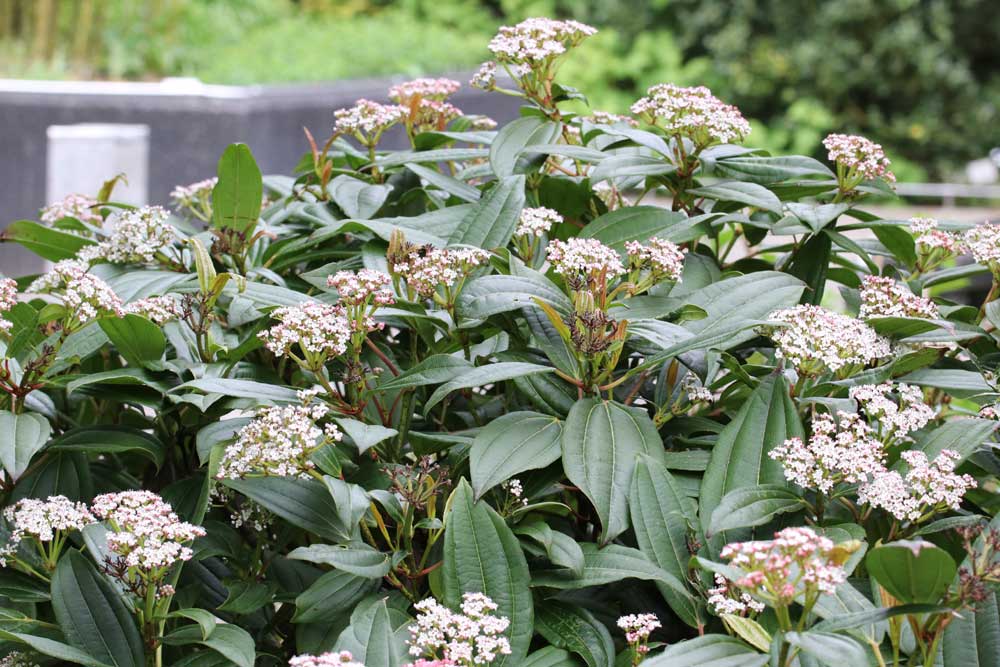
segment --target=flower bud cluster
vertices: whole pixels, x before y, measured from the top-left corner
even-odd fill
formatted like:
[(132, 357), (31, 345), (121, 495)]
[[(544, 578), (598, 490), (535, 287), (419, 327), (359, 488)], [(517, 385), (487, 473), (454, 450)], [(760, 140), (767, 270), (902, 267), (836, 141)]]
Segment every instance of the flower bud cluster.
[(865, 180), (883, 179), (889, 182), (895, 182), (895, 175), (889, 170), (890, 162), (885, 155), (881, 145), (873, 142), (861, 136), (834, 133), (829, 135), (822, 142), (828, 153), (828, 159), (836, 163), (838, 167), (846, 170), (849, 175)]
[(904, 286), (889, 277), (869, 275), (864, 277), (860, 294), (861, 302), (859, 316), (862, 320), (883, 317), (938, 318), (939, 314), (937, 306), (929, 299), (914, 294)]
[(683, 87), (665, 83), (648, 88), (646, 96), (641, 98), (632, 105), (631, 112), (651, 124), (661, 128), (671, 136), (690, 139), (699, 149), (717, 143), (737, 143), (742, 141), (750, 134), (750, 125), (735, 106), (726, 104), (714, 96), (706, 86)]
[(157, 206), (145, 206), (140, 208), (123, 211), (113, 220), (105, 240), (97, 244), (83, 248), (78, 256), (82, 259), (89, 261), (102, 259), (111, 263), (151, 263), (155, 261), (156, 255), (172, 244), (175, 238), (174, 228), (167, 223), (168, 213), (164, 208)]
[(310, 655), (306, 654), (293, 657), (289, 660), (288, 667), (365, 667), (362, 663), (354, 661), (351, 653), (347, 651), (341, 651), (339, 652), (329, 652), (317, 655)]
[(856, 401), (871, 423), (875, 424), (879, 436), (886, 442), (903, 439), (909, 440), (908, 434), (921, 429), (935, 418), (935, 410), (925, 403), (921, 388), (903, 383), (895, 384), (887, 382), (881, 384), (859, 385), (849, 389), (849, 396)]
[(988, 267), (996, 274), (1000, 269), (1000, 224), (992, 223), (983, 223), (966, 231), (963, 237), (964, 245), (972, 255), (976, 262)]
[(594, 110), (589, 115), (579, 118), (593, 124), (604, 125), (612, 125), (624, 123), (632, 127), (638, 127), (639, 124), (637, 120), (630, 116), (613, 113), (600, 110)]
[(28, 286), (27, 292), (43, 292), (54, 291), (61, 292), (62, 301), (69, 313), (67, 318), (70, 325), (82, 325), (100, 316), (110, 315), (119, 317), (123, 314), (122, 303), (120, 299), (106, 282), (88, 272), (89, 266), (86, 261), (75, 259), (58, 261), (49, 271), (38, 278)]
[(158, 495), (150, 491), (141, 490), (102, 494), (93, 499), (92, 512), (100, 518), (107, 521), (111, 530), (106, 538), (110, 549), (121, 557), (127, 567), (137, 569), (147, 574), (155, 574), (177, 562), (190, 560), (194, 552), (184, 544), (206, 534), (203, 528), (180, 520), (170, 505)]
[(460, 89), (461, 83), (455, 80), (446, 78), (420, 78), (392, 86), (389, 90), (388, 96), (390, 100), (398, 104), (407, 105), (414, 99), (444, 101)]
[(726, 614), (745, 615), (751, 613), (759, 613), (765, 610), (765, 605), (744, 592), (735, 589), (723, 575), (716, 573), (714, 577), (715, 587), (708, 589), (707, 603), (711, 610), (718, 615)]
[(816, 305), (800, 305), (792, 308), (779, 310), (770, 314), (769, 319), (788, 325), (774, 328), (768, 334), (777, 346), (776, 355), (779, 359), (784, 359), (806, 374), (817, 374), (825, 369), (834, 372), (855, 366), (863, 366), (877, 361), (891, 354), (890, 342), (860, 320), (833, 312)]
[(380, 271), (364, 268), (355, 273), (351, 271), (340, 271), (327, 278), (327, 286), (332, 287), (336, 290), (342, 303), (353, 306), (365, 306), (374, 305), (378, 306), (391, 305), (395, 303), (395, 298), (392, 288), (392, 281), (389, 275)]
[(322, 428), (315, 423), (327, 415), (328, 409), (323, 403), (311, 403), (307, 405), (277, 406), (260, 409), (253, 420), (239, 431), (234, 442), (225, 448), (216, 477), (220, 479), (237, 479), (255, 475), (291, 477), (306, 477), (315, 466), (309, 458), (316, 450), (329, 443), (341, 440), (343, 436), (337, 426), (331, 423)]
[(213, 191), (218, 182), (218, 177), (213, 177), (186, 185), (177, 185), (170, 194), (171, 198), (179, 208), (189, 208), (197, 206), (201, 206), (210, 200)]
[(960, 456), (956, 451), (946, 449), (941, 451), (932, 462), (924, 452), (915, 450), (903, 452), (900, 457), (909, 466), (905, 476), (894, 470), (886, 470), (875, 475), (871, 482), (860, 487), (858, 491), (859, 501), (884, 510), (900, 521), (918, 522), (936, 513), (948, 509), (959, 510), (965, 493), (978, 485), (970, 475), (953, 473)]
[[(0, 278), (0, 314), (11, 310), (18, 303), (17, 294), (17, 285), (14, 280), (6, 278)], [(4, 334), (10, 331), (12, 327), (12, 322), (4, 318), (0, 317), (0, 334)]]
[(914, 217), (909, 220), (909, 227), (915, 238), (916, 250), (921, 254), (928, 254), (935, 251), (942, 252), (949, 256), (963, 251), (961, 240), (955, 234), (939, 229), (937, 220), (925, 217)]
[(605, 281), (625, 274), (625, 269), (618, 253), (596, 239), (590, 238), (573, 237), (566, 241), (554, 240), (549, 243), (547, 250), (547, 256), (555, 272), (568, 278), (584, 279), (589, 282), (603, 277)]
[(835, 545), (831, 540), (806, 527), (790, 527), (777, 532), (774, 540), (730, 543), (722, 549), (721, 556), (729, 560), (731, 565), (743, 571), (744, 575), (733, 583), (756, 597), (770, 600), (780, 606), (788, 606), (803, 590), (809, 593), (834, 593), (837, 586), (845, 581), (846, 574), (835, 552)]
[(648, 640), (651, 634), (662, 626), (656, 615), (651, 613), (631, 614), (622, 616), (617, 619), (617, 625), (625, 634), (626, 641), (635, 653), (640, 656), (649, 652)]
[(383, 132), (404, 119), (406, 115), (406, 109), (398, 105), (387, 105), (364, 99), (359, 99), (353, 107), (335, 110), (335, 117), (334, 134), (352, 135), (365, 145), (374, 145)]
[(270, 315), (280, 323), (257, 334), (264, 342), (266, 348), (277, 355), (290, 354), (297, 345), (304, 355), (315, 355), (327, 358), (340, 355), (345, 352), (352, 333), (352, 326), (342, 306), (312, 301), (297, 305), (278, 308)]
[(674, 282), (680, 282), (683, 269), (685, 251), (669, 240), (653, 237), (644, 245), (636, 241), (630, 241), (625, 244), (626, 251), (633, 269), (650, 271), (656, 282), (667, 280)]
[(13, 650), (0, 660), (0, 667), (41, 667), (40, 663), (29, 654), (21, 651)]
[(419, 615), (410, 629), (410, 654), (448, 661), (452, 664), (468, 667), (493, 663), (500, 655), (511, 655), (510, 643), (503, 633), (509, 628), (509, 619), (493, 615), (498, 607), (492, 599), (481, 593), (465, 593), (460, 607), (461, 613), (453, 612), (430, 597), (414, 605)]
[(174, 297), (167, 295), (143, 298), (127, 304), (123, 308), (123, 313), (138, 315), (147, 319), (158, 325), (177, 319), (182, 316), (182, 310), (180, 305)]
[(8, 543), (0, 551), (0, 566), (6, 567), (6, 558), (14, 554), (20, 542), (27, 538), (42, 542), (51, 542), (58, 539), (67, 532), (80, 530), (96, 521), (85, 504), (71, 501), (61, 494), (43, 499), (25, 498), (4, 509), (3, 514), (12, 529)]
[(515, 236), (534, 237), (541, 237), (550, 231), (553, 225), (557, 225), (563, 222), (563, 217), (556, 211), (552, 209), (544, 207), (538, 207), (534, 208), (525, 208), (521, 211), (517, 227), (515, 231)]
[(97, 199), (81, 194), (70, 194), (61, 201), (49, 204), (40, 211), (40, 220), (50, 225), (66, 218), (73, 218), (81, 222), (93, 225), (100, 226), (103, 220), (97, 207)]
[(529, 18), (513, 26), (502, 26), (487, 46), (498, 62), (509, 65), (527, 67), (527, 70), (519, 68), (515, 70), (515, 74), (526, 73), (532, 68), (547, 64), (581, 43), (584, 39), (597, 33), (595, 28), (573, 20), (564, 21), (545, 18)]
[(477, 267), (487, 262), (490, 254), (486, 251), (476, 248), (438, 248), (428, 247), (411, 252), (400, 261), (395, 262), (390, 268), (393, 273), (403, 277), (408, 287), (423, 297), (432, 297), (442, 288), (447, 290), (459, 284)]

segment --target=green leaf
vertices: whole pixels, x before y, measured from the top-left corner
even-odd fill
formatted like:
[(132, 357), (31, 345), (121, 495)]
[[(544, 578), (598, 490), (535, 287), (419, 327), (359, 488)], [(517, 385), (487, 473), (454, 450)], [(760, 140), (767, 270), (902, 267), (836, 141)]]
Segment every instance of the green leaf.
[(838, 219), (840, 215), (850, 209), (849, 205), (841, 203), (835, 204), (819, 204), (790, 202), (785, 205), (791, 213), (815, 233)]
[(0, 595), (14, 602), (42, 602), (50, 599), (49, 588), (39, 580), (17, 571), (9, 568), (0, 569)]
[(72, 429), (51, 440), (46, 447), (46, 451), (67, 451), (116, 454), (127, 453), (135, 453), (148, 459), (158, 467), (162, 465), (165, 455), (165, 446), (156, 437), (138, 429), (122, 426), (102, 425), (83, 427)]
[(832, 180), (836, 175), (825, 165), (814, 158), (794, 156), (754, 157), (739, 156), (719, 159), (715, 164), (714, 172), (718, 175), (761, 184), (770, 184), (799, 179), (814, 178)]
[(593, 238), (623, 253), (628, 241), (647, 241), (653, 237), (663, 238), (678, 243), (685, 242), (705, 233), (706, 229), (698, 229), (696, 219), (658, 206), (632, 206), (618, 209), (605, 214), (590, 222), (578, 235), (582, 238)]
[(769, 651), (772, 640), (771, 635), (756, 621), (750, 618), (741, 616), (734, 614), (721, 614), (721, 618), (723, 622), (730, 631), (754, 647), (761, 651), (765, 652)]
[(357, 576), (341, 570), (335, 570), (324, 574), (295, 599), (296, 611), (292, 621), (296, 623), (317, 622), (327, 620), (354, 608), (361, 600), (378, 589), (378, 580)]
[(489, 154), (489, 161), (495, 175), (501, 179), (513, 175), (518, 158), (525, 150), (527, 146), (538, 144), (545, 144), (551, 142), (558, 134), (560, 128), (559, 124), (536, 116), (528, 116), (511, 121), (498, 132), (490, 147)]
[(12, 480), (17, 480), (27, 469), (33, 456), (44, 446), (51, 432), (51, 428), (47, 419), (39, 414), (31, 412), (17, 414), (4, 410), (0, 414), (0, 462)]
[(236, 581), (226, 585), (228, 593), (226, 600), (216, 608), (218, 611), (244, 615), (252, 613), (273, 601), (276, 587), (273, 583), (267, 583), (251, 581)]
[(165, 644), (175, 646), (202, 645), (221, 655), (238, 667), (254, 667), (256, 655), (253, 637), (245, 630), (235, 625), (226, 623), (218, 625), (206, 639), (198, 626), (191, 625), (180, 628), (165, 636), (163, 640)]
[(961, 461), (966, 459), (984, 446), (989, 447), (988, 442), (997, 425), (995, 421), (976, 418), (960, 418), (949, 421), (938, 427), (917, 437), (915, 448), (925, 453), (930, 460), (936, 458), (943, 450), (947, 449), (957, 452)]
[(0, 630), (0, 638), (23, 643), (40, 654), (73, 664), (80, 664), (89, 667), (111, 667), (110, 664), (96, 659), (88, 653), (70, 645), (44, 637), (37, 636), (21, 633)]
[(229, 228), (239, 232), (247, 232), (255, 226), (260, 216), (263, 190), (261, 173), (249, 148), (244, 144), (236, 143), (228, 146), (220, 158), (217, 169), (218, 181), (212, 192), (212, 208), (213, 226), (217, 228)]
[(552, 646), (548, 646), (533, 652), (527, 657), (520, 667), (576, 667), (577, 663), (570, 653), (565, 650)]
[(536, 298), (551, 306), (558, 312), (565, 314), (569, 313), (573, 307), (563, 291), (542, 274), (525, 269), (524, 275), (491, 275), (474, 278), (463, 287), (456, 304), (456, 310), (462, 319), (484, 319), (492, 315), (528, 307), (536, 308)]
[(804, 506), (804, 502), (800, 495), (787, 485), (781, 484), (762, 484), (758, 486), (738, 488), (726, 493), (713, 511), (709, 531), (710, 536), (726, 530), (759, 526), (769, 522), (777, 515), (795, 510)]
[(332, 200), (348, 218), (364, 220), (370, 218), (378, 212), (390, 194), (393, 186), (381, 184), (371, 184), (356, 178), (345, 175), (339, 175), (331, 181), (327, 188)]
[(903, 615), (934, 614), (944, 612), (948, 612), (951, 608), (941, 605), (915, 604), (917, 605), (899, 605), (887, 608), (883, 607), (862, 611), (833, 616), (814, 625), (812, 629), (824, 632), (836, 632), (844, 630), (853, 629), (883, 621), (893, 617)]
[(358, 605), (351, 617), (351, 623), (339, 637), (335, 646), (336, 651), (349, 651), (355, 661), (370, 667), (401, 667), (408, 659), (404, 633), (394, 628), (389, 609), (384, 599), (374, 599), (369, 605)]
[(785, 641), (816, 659), (821, 664), (833, 667), (841, 667), (845, 665), (863, 665), (868, 664), (867, 649), (860, 643), (851, 637), (845, 635), (813, 631), (805, 632), (789, 632), (784, 635)]
[(10, 224), (3, 232), (3, 239), (17, 243), (42, 258), (54, 262), (74, 258), (81, 249), (87, 246), (94, 245), (94, 241), (75, 234), (71, 234), (47, 227), (35, 222), (24, 220), (20, 220)]
[(186, 390), (195, 390), (211, 394), (219, 394), (232, 397), (257, 399), (261, 404), (276, 404), (295, 403), (299, 402), (297, 392), (294, 388), (248, 380), (225, 378), (205, 378), (190, 381), (173, 388), (170, 393), (176, 394)]
[(831, 237), (827, 234), (818, 234), (812, 236), (793, 253), (791, 261), (787, 269), (788, 273), (802, 280), (808, 287), (802, 299), (803, 303), (816, 304), (822, 303), (829, 268), (832, 249)]
[(649, 156), (624, 154), (607, 157), (593, 168), (589, 173), (589, 177), (592, 184), (598, 183), (604, 180), (628, 177), (645, 177), (666, 175), (676, 171), (676, 167), (663, 159)]
[(580, 545), (567, 534), (554, 530), (544, 521), (538, 519), (524, 521), (515, 527), (515, 533), (523, 537), (529, 538), (541, 546), (552, 564), (565, 568), (572, 577), (580, 577), (584, 576), (585, 559), (583, 551)]
[(167, 617), (176, 618), (183, 618), (194, 621), (197, 625), (201, 632), (202, 638), (206, 638), (212, 634), (219, 624), (219, 619), (211, 613), (206, 610), (195, 608), (187, 608), (185, 609), (178, 609), (169, 613)]
[(462, 376), (473, 368), (469, 362), (459, 357), (443, 354), (437, 354), (429, 357), (397, 376), (389, 378), (378, 386), (380, 391), (397, 391), (403, 389), (428, 385), (445, 383)]
[(457, 610), (464, 592), (480, 592), (490, 597), (498, 606), (496, 614), (510, 619), (510, 625), (505, 633), (511, 644), (512, 654), (498, 658), (494, 665), (518, 665), (527, 654), (533, 631), (533, 602), (529, 585), (530, 577), (526, 560), (517, 539), (502, 518), (487, 503), (475, 503), (472, 488), (462, 479), (450, 498), (450, 509), (445, 518), (444, 554), (442, 571), (443, 599), (449, 607)]
[[(663, 463), (654, 457), (638, 456), (629, 496), (630, 512), (638, 546), (650, 561), (680, 581), (687, 579), (690, 554), (688, 543), (688, 532), (699, 528), (696, 518), (688, 515), (684, 494)], [(689, 626), (698, 627), (702, 622), (699, 606), (687, 595), (681, 595), (660, 581), (657, 586), (671, 607)]]
[(910, 541), (902, 540), (879, 546), (869, 551), (866, 558), (866, 567), (873, 578), (895, 598), (904, 603), (938, 603), (957, 574), (957, 565), (948, 552), (928, 542), (921, 540)]
[[(789, 389), (783, 375), (773, 374), (762, 380), (745, 402), (738, 413), (719, 435), (711, 453), (711, 457), (702, 482), (700, 494), (701, 520), (706, 532), (712, 525), (712, 518), (722, 498), (733, 490), (765, 484), (781, 484), (785, 480), (781, 464), (769, 457), (769, 452), (789, 438), (803, 436), (803, 430), (796, 408), (789, 395)], [(719, 542), (722, 537), (717, 535), (714, 542)]]
[(994, 392), (992, 386), (987, 383), (980, 372), (957, 369), (921, 369), (900, 377), (897, 381), (924, 387), (929, 387), (941, 389), (961, 397), (983, 393)]
[(132, 314), (128, 314), (120, 318), (102, 318), (98, 322), (101, 328), (115, 346), (120, 354), (126, 359), (131, 366), (141, 367), (161, 359), (166, 349), (166, 339), (161, 327), (142, 317)]
[(222, 483), (250, 498), (278, 516), (295, 526), (321, 537), (336, 541), (349, 540), (352, 532), (339, 521), (336, 506), (326, 486), (317, 480), (286, 477), (269, 476), (243, 479), (224, 479)]
[(567, 477), (585, 494), (594, 506), (600, 518), (602, 527), (602, 543), (605, 544), (629, 528), (628, 496), (637, 454), (646, 454), (658, 458), (662, 457), (663, 447), (655, 425), (644, 410), (594, 398), (578, 400), (569, 413), (562, 433), (562, 458)]
[(525, 176), (508, 176), (501, 179), (480, 201), (460, 223), (449, 240), (449, 244), (466, 245), (489, 249), (505, 247), (512, 237), (525, 201)]
[(551, 599), (539, 604), (536, 619), (536, 629), (552, 646), (572, 652), (582, 657), (589, 667), (613, 667), (615, 658), (614, 644), (611, 636), (606, 627), (602, 624), (587, 610)]
[(480, 190), (469, 184), (429, 167), (414, 163), (406, 164), (408, 169), (424, 180), (447, 193), (467, 202), (474, 203), (478, 202), (482, 196)]
[(134, 620), (119, 594), (80, 552), (71, 549), (60, 560), (52, 578), (52, 607), (59, 625), (71, 645), (95, 657), (99, 661), (118, 667), (142, 667), (145, 663), (142, 640)]
[(409, 163), (452, 162), (480, 159), (489, 156), (489, 149), (483, 148), (459, 148), (455, 149), (444, 149), (421, 151), (400, 151), (377, 158), (376, 164), (384, 168), (405, 165)]
[(336, 477), (324, 476), (324, 481), (336, 508), (338, 524), (352, 539), (356, 538), (358, 525), (370, 507), (370, 499), (365, 489), (361, 486), (347, 482)]
[(522, 362), (496, 362), (469, 370), (452, 380), (442, 385), (435, 390), (424, 405), (423, 411), (425, 415), (451, 392), (461, 389), (479, 387), (532, 374), (553, 372), (553, 368), (537, 364)]
[(732, 181), (727, 181), (688, 190), (689, 194), (716, 200), (722, 202), (731, 202), (752, 207), (780, 215), (782, 211), (782, 204), (776, 195), (766, 188), (755, 183)]
[(526, 470), (543, 468), (559, 459), (562, 423), (553, 417), (533, 412), (513, 412), (495, 419), (479, 432), (474, 440), (470, 453), (470, 468), (473, 488), (478, 500), (488, 490)]
[(643, 661), (644, 667), (761, 667), (769, 662), (769, 656), (755, 652), (745, 644), (737, 639), (726, 635), (710, 634), (680, 642), (669, 647), (662, 653)]
[(392, 564), (388, 555), (381, 552), (362, 542), (336, 545), (316, 544), (308, 546), (298, 547), (288, 554), (288, 558), (320, 564), (328, 565), (344, 572), (369, 579), (378, 579), (384, 576), (391, 570)]
[(691, 595), (680, 579), (655, 565), (639, 550), (616, 544), (610, 544), (600, 548), (591, 542), (580, 545), (584, 556), (584, 568), (581, 576), (575, 577), (570, 574), (557, 571), (549, 572), (537, 572), (532, 579), (532, 586), (562, 589), (577, 589), (607, 584), (630, 578), (652, 581), (662, 584), (679, 596), (691, 599)]
[(977, 603), (975, 612), (964, 612), (947, 625), (942, 643), (943, 667), (989, 667), (1000, 664), (1000, 614), (998, 608), (996, 592), (992, 592), (984, 601)]

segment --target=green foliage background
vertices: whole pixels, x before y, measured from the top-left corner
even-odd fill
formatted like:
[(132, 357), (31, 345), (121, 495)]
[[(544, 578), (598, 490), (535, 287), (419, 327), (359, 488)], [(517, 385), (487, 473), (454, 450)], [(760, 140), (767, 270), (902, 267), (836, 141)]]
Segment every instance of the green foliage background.
[[(409, 76), (470, 68), (486, 57), (485, 45), (497, 25), (536, 15), (571, 17), (602, 26), (601, 34), (582, 48), (563, 74), (565, 82), (590, 92), (593, 107), (622, 112), (650, 84), (662, 81), (706, 85), (755, 120), (752, 142), (774, 151), (812, 152), (828, 131), (861, 132), (893, 148), (890, 156), (902, 180), (945, 178), (967, 160), (982, 157), (993, 145), (1000, 106), (1000, 60), (994, 42), (1000, 31), (1000, 14), (991, 0), (844, 0), (833, 3), (750, 0), (153, 0), (7, 0), (5, 8), (24, 6), (21, 30), (16, 30), (17, 17), (0, 16), (11, 39), (0, 39), (0, 76), (147, 78), (169, 75), (193, 75), (210, 82), (236, 84), (324, 80), (396, 74)], [(40, 48), (32, 31), (39, 8), (51, 7), (57, 25), (51, 45)], [(93, 34), (81, 38), (77, 16), (82, 6), (95, 2), (97, 17)]]

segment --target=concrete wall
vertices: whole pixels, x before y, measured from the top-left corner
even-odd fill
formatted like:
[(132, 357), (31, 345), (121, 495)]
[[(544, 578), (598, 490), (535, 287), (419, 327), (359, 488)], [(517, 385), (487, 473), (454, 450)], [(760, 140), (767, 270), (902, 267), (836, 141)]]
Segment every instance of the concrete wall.
[[(214, 175), (218, 157), (230, 142), (248, 143), (264, 173), (288, 173), (308, 148), (301, 127), (308, 127), (319, 142), (330, 135), (334, 109), (348, 106), (361, 97), (384, 101), (388, 87), (401, 79), (379, 79), (300, 85), (235, 87), (206, 85), (190, 80), (169, 80), (159, 83), (97, 82), (52, 82), (0, 80), (0, 227), (22, 218), (36, 219), (38, 209), (46, 203), (46, 131), (49, 126), (82, 123), (124, 123), (150, 126), (148, 203), (167, 204), (171, 188)], [(467, 113), (486, 114), (501, 122), (517, 117), (518, 100), (507, 96), (490, 94), (463, 86), (453, 101)], [(17, 247), (7, 244), (0, 245), (0, 274), (17, 275), (38, 269), (38, 264)], [(454, 77), (467, 82), (468, 73)]]

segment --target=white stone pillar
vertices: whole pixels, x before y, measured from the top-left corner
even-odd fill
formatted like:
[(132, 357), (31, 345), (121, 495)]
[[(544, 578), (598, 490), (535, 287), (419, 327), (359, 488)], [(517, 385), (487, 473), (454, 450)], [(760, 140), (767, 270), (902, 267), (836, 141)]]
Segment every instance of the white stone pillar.
[(104, 182), (120, 174), (126, 174), (127, 184), (120, 182), (115, 186), (112, 197), (113, 201), (136, 205), (148, 204), (149, 164), (149, 129), (148, 125), (87, 123), (83, 124), (49, 126), (47, 130), (47, 156), (46, 203), (55, 202), (70, 194), (79, 193), (95, 196)]

